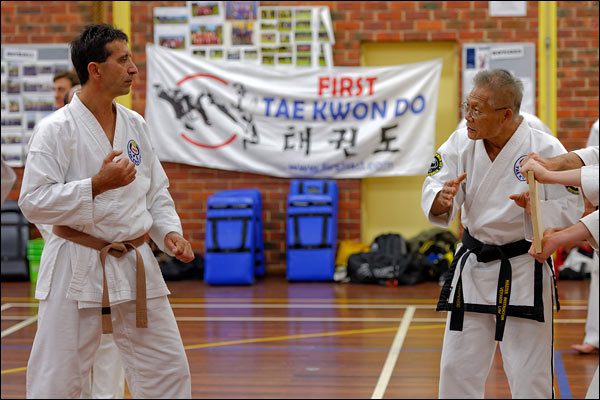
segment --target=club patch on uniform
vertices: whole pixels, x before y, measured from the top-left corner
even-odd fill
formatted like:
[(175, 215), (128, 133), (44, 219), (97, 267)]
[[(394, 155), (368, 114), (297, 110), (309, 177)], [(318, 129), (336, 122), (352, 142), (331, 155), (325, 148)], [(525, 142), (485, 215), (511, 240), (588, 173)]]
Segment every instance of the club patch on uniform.
[(527, 156), (525, 155), (523, 155), (518, 158), (513, 167), (513, 170), (515, 175), (519, 181), (526, 181), (526, 180), (525, 176), (521, 173), (520, 168), (520, 164), (522, 160)]
[(428, 171), (428, 175), (430, 176), (435, 174), (440, 171), (443, 165), (442, 158), (440, 154), (436, 153), (433, 160), (430, 165), (430, 167)]
[(141, 157), (140, 150), (138, 145), (134, 140), (130, 140), (127, 145), (127, 149), (128, 155), (130, 159), (136, 166), (140, 165), (141, 161)]
[(579, 188), (578, 188), (574, 186), (565, 186), (566, 190), (572, 194), (577, 195), (579, 195)]

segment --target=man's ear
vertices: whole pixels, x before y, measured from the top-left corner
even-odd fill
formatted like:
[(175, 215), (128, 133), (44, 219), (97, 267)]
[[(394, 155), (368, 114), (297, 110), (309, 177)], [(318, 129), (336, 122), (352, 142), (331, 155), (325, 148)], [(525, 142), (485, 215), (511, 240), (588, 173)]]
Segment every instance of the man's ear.
[(510, 108), (508, 108), (504, 110), (504, 120), (507, 121), (511, 121), (513, 118), (513, 114), (514, 116), (513, 110)]
[(87, 67), (89, 76), (90, 78), (99, 79), (101, 76), (98, 63), (92, 62), (90, 62)]

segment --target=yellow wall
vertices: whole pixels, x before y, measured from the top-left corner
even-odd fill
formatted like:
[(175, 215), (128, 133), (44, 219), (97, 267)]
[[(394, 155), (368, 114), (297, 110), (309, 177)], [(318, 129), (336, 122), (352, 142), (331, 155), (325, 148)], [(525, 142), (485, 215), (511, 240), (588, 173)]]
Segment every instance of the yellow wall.
[[(112, 1), (113, 9), (113, 22), (115, 26), (123, 31), (129, 38), (129, 47), (132, 48), (131, 25), (131, 1)], [(132, 108), (132, 93), (131, 91), (127, 94), (116, 98), (116, 101), (128, 108)]]
[(538, 77), (539, 87), (538, 94), (538, 115), (541, 120), (547, 124), (556, 137), (557, 132), (557, 88), (558, 84), (557, 79), (558, 74), (557, 69), (557, 6), (556, 2), (548, 1), (543, 1), (538, 3)]
[[(420, 207), (421, 189), (425, 175), (421, 176), (372, 178), (362, 179), (361, 241), (369, 244), (378, 234), (392, 232), (399, 233), (409, 238), (432, 226), (425, 217)], [(440, 146), (456, 128), (459, 120), (459, 56), (460, 46), (453, 42), (408, 42), (404, 43), (363, 43), (361, 47), (361, 66), (384, 66), (419, 62), (439, 58), (443, 59), (443, 67), (441, 77), (436, 118), (436, 148)], [(451, 228), (456, 234), (457, 226), (456, 220)]]

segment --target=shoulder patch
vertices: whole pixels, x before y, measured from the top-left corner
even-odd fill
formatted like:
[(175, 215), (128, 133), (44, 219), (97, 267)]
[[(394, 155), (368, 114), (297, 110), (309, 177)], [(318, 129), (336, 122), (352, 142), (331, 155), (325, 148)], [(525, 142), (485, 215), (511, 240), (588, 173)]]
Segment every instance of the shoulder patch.
[(443, 165), (442, 158), (440, 154), (439, 153), (435, 153), (434, 158), (427, 173), (430, 177), (440, 171)]
[(565, 186), (566, 190), (570, 193), (575, 195), (579, 195), (579, 188), (578, 188), (574, 186)]

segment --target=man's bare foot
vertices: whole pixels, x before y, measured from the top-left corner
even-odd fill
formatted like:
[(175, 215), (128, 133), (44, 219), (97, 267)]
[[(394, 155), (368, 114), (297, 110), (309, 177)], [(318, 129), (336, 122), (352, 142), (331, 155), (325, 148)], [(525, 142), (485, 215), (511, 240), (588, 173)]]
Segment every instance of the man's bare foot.
[(598, 352), (598, 347), (596, 347), (592, 345), (587, 343), (582, 343), (584, 344), (575, 344), (571, 346), (571, 347), (579, 352), (579, 353), (584, 354), (589, 354), (593, 353)]

